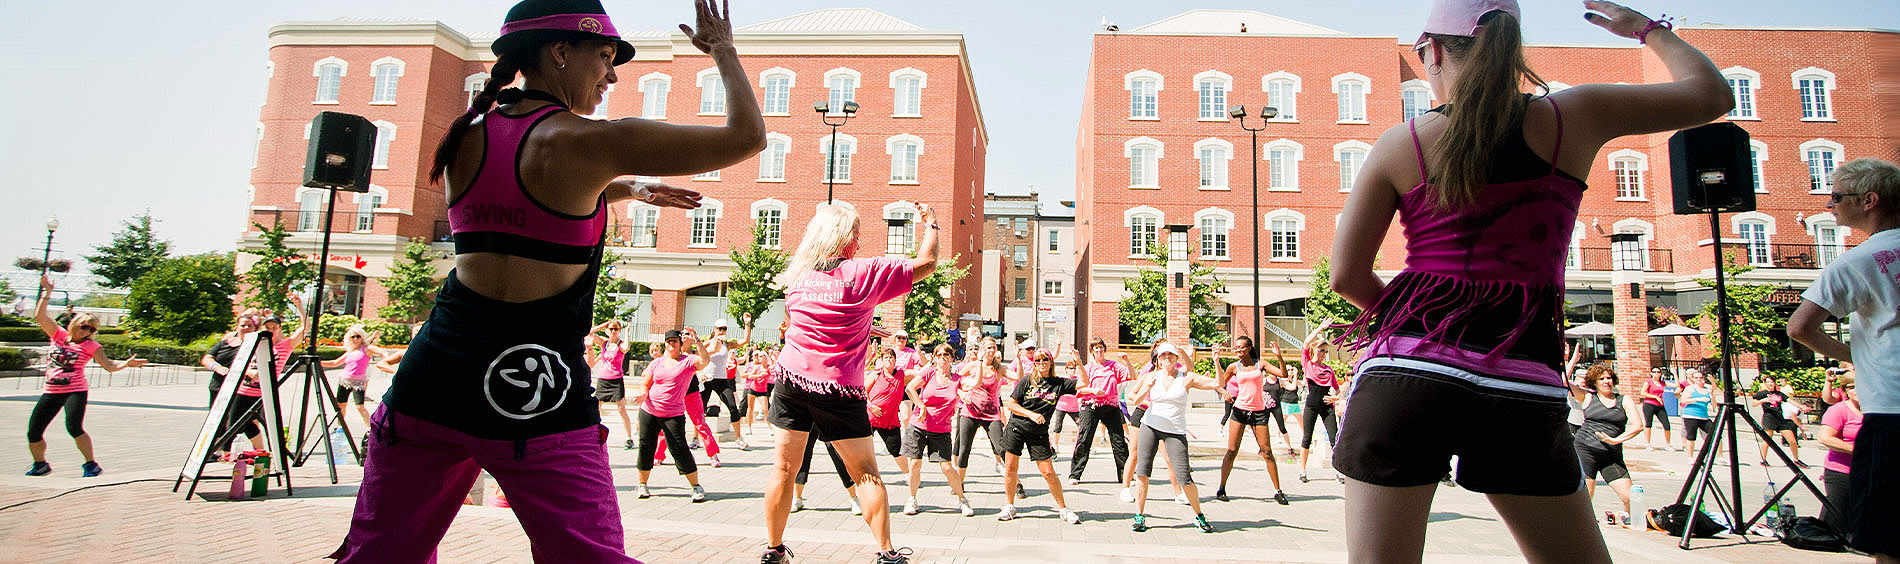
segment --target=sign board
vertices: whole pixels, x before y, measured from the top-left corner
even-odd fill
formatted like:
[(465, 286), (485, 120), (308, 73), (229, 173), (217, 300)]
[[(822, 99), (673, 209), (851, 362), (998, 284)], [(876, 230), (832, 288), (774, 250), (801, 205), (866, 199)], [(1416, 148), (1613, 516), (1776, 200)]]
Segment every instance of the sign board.
[[(247, 373), (253, 373), (260, 386), (261, 395), (257, 408), (264, 437), (272, 452), (271, 465), (265, 473), (282, 475), (288, 489), (289, 453), (282, 433), (283, 425), (277, 393), (277, 376), (275, 356), (269, 331), (257, 331), (248, 336), (238, 350), (231, 367), (231, 374), (226, 377), (213, 400), (211, 408), (197, 435), (174, 484), (174, 493), (183, 481), (189, 479), (192, 483), (186, 494), (188, 499), (193, 493), (199, 480), (208, 478), (202, 473), (210, 454), (230, 446), (249, 412), (229, 413), (240, 381), (244, 380)], [(222, 425), (228, 416), (233, 419), (228, 426)]]
[(1053, 307), (1045, 306), (1040, 306), (1037, 311), (1037, 321), (1045, 323), (1062, 322), (1067, 322), (1067, 311)]

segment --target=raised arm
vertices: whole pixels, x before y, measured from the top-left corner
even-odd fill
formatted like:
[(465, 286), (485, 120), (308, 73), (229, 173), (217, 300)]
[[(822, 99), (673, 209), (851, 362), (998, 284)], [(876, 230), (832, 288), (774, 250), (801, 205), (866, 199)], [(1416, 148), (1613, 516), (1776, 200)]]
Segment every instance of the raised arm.
[[(1654, 27), (1646, 33), (1643, 44), (1665, 64), (1672, 81), (1658, 84), (1589, 84), (1566, 90), (1552, 98), (1562, 101), (1566, 114), (1582, 118), (1565, 120), (1572, 138), (1583, 141), (1583, 147), (1599, 147), (1607, 141), (1623, 136), (1676, 130), (1708, 123), (1733, 109), (1734, 99), (1726, 80), (1709, 58), (1668, 29)], [(1586, 20), (1620, 37), (1631, 38), (1650, 26), (1650, 17), (1612, 2), (1586, 1)]]
[(694, 355), (694, 367), (695, 371), (703, 369), (710, 364), (710, 356), (706, 346), (702, 346), (695, 330), (689, 327), (683, 329), (684, 337), (683, 344), (690, 344)]
[(138, 358), (136, 354), (131, 356), (122, 362), (113, 361), (103, 355), (95, 354), (93, 359), (97, 365), (108, 372), (117, 372), (126, 368), (137, 368), (145, 365), (149, 362), (145, 359)]
[(920, 234), (915, 258), (911, 259), (911, 266), (913, 274), (913, 283), (919, 282), (935, 271), (938, 259), (938, 243), (940, 227), (936, 222), (933, 210), (926, 204), (919, 203), (916, 205), (918, 212), (918, 230), (924, 230)]
[(49, 340), (53, 338), (59, 327), (56, 321), (47, 311), (48, 306), (54, 287), (47, 275), (42, 275), (40, 283), (40, 294), (36, 302), (34, 318), (38, 326), (47, 336)]

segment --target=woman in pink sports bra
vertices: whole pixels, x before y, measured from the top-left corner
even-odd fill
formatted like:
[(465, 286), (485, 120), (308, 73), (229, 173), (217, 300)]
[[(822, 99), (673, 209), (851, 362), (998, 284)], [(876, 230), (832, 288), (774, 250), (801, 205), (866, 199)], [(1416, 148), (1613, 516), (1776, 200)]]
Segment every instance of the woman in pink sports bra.
[(365, 404), (369, 378), (368, 370), (372, 362), (372, 356), (380, 357), (389, 354), (385, 350), (372, 344), (373, 338), (362, 324), (355, 324), (346, 329), (344, 339), (345, 353), (334, 360), (320, 362), (321, 367), (329, 369), (344, 368), (345, 372), (335, 391), (337, 413), (343, 414), (345, 403), (353, 403), (367, 430), (371, 422), (371, 415)]
[[(1458, 485), (1489, 497), (1529, 562), (1610, 562), (1610, 555), (1593, 517), (1568, 423), (1561, 328), (1565, 262), (1592, 163), (1603, 145), (1620, 137), (1694, 127), (1724, 115), (1735, 103), (1725, 80), (1708, 58), (1673, 33), (1669, 25), (1612, 2), (1584, 1), (1585, 21), (1642, 45), (1666, 66), (1674, 81), (1657, 84), (1587, 84), (1538, 98), (1521, 92), (1542, 82), (1525, 62), (1516, 0), (1437, 0), (1415, 47), (1419, 70), (1446, 105), (1385, 132), (1374, 146), (1345, 204), (1332, 252), (1332, 288), (1365, 312), (1348, 326), (1341, 343), (1359, 354), (1334, 455), (1334, 468), (1347, 478), (1345, 513), (1348, 558), (1354, 561), (1416, 561), (1421, 557), (1434, 490), (1456, 456)], [(1395, 215), (1404, 228), (1406, 269), (1388, 281), (1379, 279), (1372, 266)], [(1475, 424), (1487, 429), (1484, 440), (1464, 440)], [(1590, 199), (1607, 204), (1614, 194), (1596, 194)], [(1549, 69), (1563, 62), (1544, 58), (1539, 65)], [(1484, 414), (1482, 421), (1446, 414)]]

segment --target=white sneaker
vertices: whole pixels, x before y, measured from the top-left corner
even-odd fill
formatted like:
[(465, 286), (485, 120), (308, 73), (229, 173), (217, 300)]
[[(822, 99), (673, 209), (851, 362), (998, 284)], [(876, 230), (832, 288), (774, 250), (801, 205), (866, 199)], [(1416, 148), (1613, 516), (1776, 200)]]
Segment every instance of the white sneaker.
[(1080, 518), (1076, 512), (1066, 507), (1059, 509), (1060, 518), (1065, 522), (1072, 525), (1079, 524)]
[(1177, 503), (1184, 505), (1188, 505), (1189, 501), (1185, 493), (1178, 493), (1174, 498)]
[(1010, 521), (1017, 517), (1017, 510), (1015, 505), (1004, 505), (1001, 510), (998, 516), (998, 521)]
[(692, 485), (691, 502), (696, 503), (707, 501), (707, 495), (703, 487), (699, 485)]
[(710, 462), (710, 466), (714, 468), (720, 468), (722, 465), (720, 460), (717, 455), (709, 455)]
[(1081, 485), (1081, 480), (1074, 478), (1068, 478), (1065, 485), (1073, 487)]
[(1125, 503), (1132, 503), (1135, 501), (1132, 489), (1133, 488), (1123, 487), (1120, 492), (1119, 499)]
[(852, 515), (862, 515), (863, 511), (862, 507), (858, 499), (853, 496), (850, 500), (850, 511)]
[(908, 515), (916, 515), (919, 513), (919, 509), (917, 501), (915, 498), (910, 498), (905, 504), (903, 510), (903, 514)]
[(966, 497), (959, 497), (958, 502), (959, 511), (963, 517), (970, 517), (975, 515), (975, 512)]
[(647, 484), (638, 484), (635, 490), (637, 499), (646, 499), (651, 497), (651, 494)]
[(806, 508), (805, 499), (801, 497), (795, 497), (793, 502), (791, 512), (798, 512), (802, 511)]
[(1000, 476), (1004, 475), (1004, 467), (1000, 461), (994, 464), (996, 475)]

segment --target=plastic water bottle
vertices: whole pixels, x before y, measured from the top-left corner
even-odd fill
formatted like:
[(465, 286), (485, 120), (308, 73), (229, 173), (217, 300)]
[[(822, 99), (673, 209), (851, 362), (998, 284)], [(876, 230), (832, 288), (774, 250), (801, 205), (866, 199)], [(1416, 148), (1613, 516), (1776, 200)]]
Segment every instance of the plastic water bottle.
[(1790, 501), (1785, 501), (1779, 504), (1779, 517), (1782, 523), (1792, 523), (1799, 515), (1794, 504)]
[(1775, 499), (1777, 491), (1776, 485), (1771, 479), (1767, 484), (1764, 490), (1764, 503), (1767, 504), (1767, 511), (1765, 517), (1765, 523), (1768, 528), (1772, 529), (1776, 528), (1777, 520), (1780, 516), (1782, 509)]
[(1631, 506), (1633, 511), (1639, 513), (1643, 511), (1645, 507), (1643, 504), (1644, 498), (1644, 489), (1642, 485), (1634, 485), (1631, 490)]

